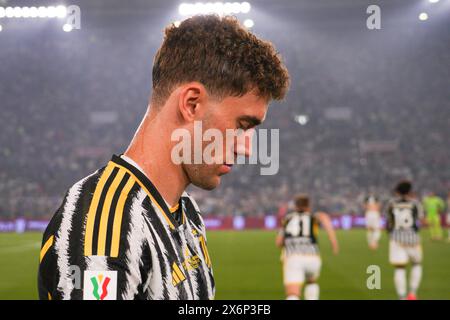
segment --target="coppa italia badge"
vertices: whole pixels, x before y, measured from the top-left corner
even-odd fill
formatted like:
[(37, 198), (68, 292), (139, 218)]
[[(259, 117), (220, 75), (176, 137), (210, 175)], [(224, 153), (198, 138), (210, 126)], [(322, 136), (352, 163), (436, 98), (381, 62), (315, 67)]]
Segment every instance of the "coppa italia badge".
[(85, 271), (84, 276), (83, 299), (86, 300), (117, 300), (117, 271)]
[[(93, 294), (97, 300), (104, 300), (108, 293), (107, 290), (108, 285), (111, 279), (109, 277), (105, 277), (101, 274), (96, 277), (91, 277), (91, 281), (93, 285), (94, 289)], [(101, 288), (102, 292), (100, 296), (99, 293), (99, 284), (101, 284)]]

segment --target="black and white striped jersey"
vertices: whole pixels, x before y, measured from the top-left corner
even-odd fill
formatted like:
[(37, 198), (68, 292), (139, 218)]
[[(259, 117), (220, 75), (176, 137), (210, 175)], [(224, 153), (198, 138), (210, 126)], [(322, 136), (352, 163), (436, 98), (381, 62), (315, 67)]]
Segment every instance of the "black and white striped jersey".
[(114, 155), (112, 160), (104, 167), (72, 186), (68, 191), (61, 206), (54, 215), (44, 234), (42, 245), (38, 279), (39, 295), (41, 299), (95, 299), (99, 300), (116, 299), (213, 299), (215, 291), (211, 262), (207, 248), (204, 224), (195, 201), (185, 192), (176, 207), (170, 209), (156, 188), (143, 172), (120, 157)]
[(288, 256), (297, 254), (304, 255), (315, 255), (319, 254), (319, 249), (317, 240), (318, 222), (315, 215), (305, 212), (291, 212), (286, 215), (283, 220), (280, 232), (284, 239), (284, 256)]
[(415, 245), (420, 244), (419, 227), (419, 219), (422, 219), (424, 215), (422, 206), (419, 201), (412, 199), (397, 197), (390, 200), (387, 207), (387, 229), (390, 235), (390, 239), (403, 245)]

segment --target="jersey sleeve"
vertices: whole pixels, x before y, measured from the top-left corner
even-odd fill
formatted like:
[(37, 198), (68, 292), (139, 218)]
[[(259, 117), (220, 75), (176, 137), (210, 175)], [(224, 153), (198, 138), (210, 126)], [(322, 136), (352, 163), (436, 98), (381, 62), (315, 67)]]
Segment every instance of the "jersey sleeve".
[[(150, 248), (145, 234), (146, 222), (141, 212), (144, 193), (139, 191), (137, 185), (133, 183), (129, 189), (120, 189), (111, 199), (111, 205), (103, 205), (109, 201), (99, 200), (98, 210), (92, 206), (93, 198), (99, 178), (99, 174), (83, 180), (73, 186), (66, 195), (62, 205), (52, 219), (44, 234), (42, 250), (39, 269), (38, 282), (40, 299), (65, 300), (119, 300), (146, 299), (147, 294), (145, 285), (151, 270), (152, 262)], [(90, 229), (88, 223), (92, 213), (92, 223)], [(111, 194), (116, 193), (105, 190), (105, 194)]]
[(40, 300), (51, 300), (55, 295), (53, 288), (57, 286), (58, 281), (57, 262), (55, 247), (55, 231), (61, 220), (61, 215), (62, 205), (56, 212), (50, 221), (43, 235), (39, 258), (38, 285), (38, 294)]
[[(92, 247), (92, 255), (85, 256), (85, 265), (83, 279), (83, 300), (99, 299), (124, 300), (146, 300), (148, 294), (146, 284), (152, 268), (152, 254), (146, 231), (148, 222), (142, 212), (142, 204), (146, 196), (145, 192), (136, 185), (124, 197), (123, 205), (117, 205), (114, 213), (110, 210), (108, 219), (111, 223), (104, 223), (105, 227), (94, 227)], [(109, 294), (102, 298), (99, 292), (105, 293), (103, 285)], [(122, 222), (116, 225), (119, 216)]]

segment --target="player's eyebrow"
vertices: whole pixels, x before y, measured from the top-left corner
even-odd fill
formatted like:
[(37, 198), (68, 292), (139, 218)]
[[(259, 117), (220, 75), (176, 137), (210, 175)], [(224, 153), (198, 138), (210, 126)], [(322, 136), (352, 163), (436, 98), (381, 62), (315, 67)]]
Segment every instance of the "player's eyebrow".
[(249, 128), (255, 127), (261, 124), (262, 122), (262, 120), (254, 116), (246, 115), (245, 115), (238, 118), (238, 121), (244, 121), (248, 123), (249, 124)]

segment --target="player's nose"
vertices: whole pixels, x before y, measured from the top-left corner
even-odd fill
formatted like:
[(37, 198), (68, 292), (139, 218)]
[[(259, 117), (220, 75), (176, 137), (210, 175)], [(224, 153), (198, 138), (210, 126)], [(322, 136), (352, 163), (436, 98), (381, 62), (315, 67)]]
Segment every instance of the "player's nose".
[(248, 130), (247, 130), (242, 134), (237, 137), (235, 148), (235, 154), (247, 157), (251, 157), (252, 153), (253, 140), (255, 129), (250, 129)]

